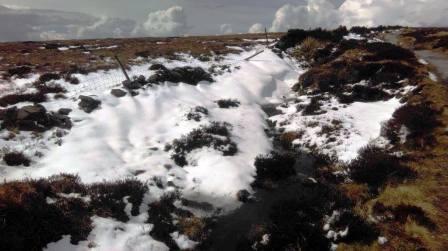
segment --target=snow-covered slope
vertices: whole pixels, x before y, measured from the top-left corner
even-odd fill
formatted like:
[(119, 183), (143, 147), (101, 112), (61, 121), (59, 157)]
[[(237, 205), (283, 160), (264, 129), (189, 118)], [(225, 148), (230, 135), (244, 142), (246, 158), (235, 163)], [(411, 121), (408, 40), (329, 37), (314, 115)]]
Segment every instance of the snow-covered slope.
[[(14, 168), (0, 164), (1, 175), (7, 180), (46, 177), (62, 173), (76, 174), (86, 183), (121, 180), (125, 178), (135, 178), (150, 185), (142, 207), (166, 193), (176, 191), (184, 198), (198, 202), (206, 202), (226, 212), (239, 206), (236, 195), (242, 188), (250, 191), (255, 173), (254, 161), (257, 155), (269, 153), (272, 149), (272, 143), (265, 132), (268, 118), (261, 108), (263, 104), (271, 103), (278, 104), (283, 114), (270, 118), (283, 126), (286, 131), (305, 130), (305, 139), (318, 146), (324, 142), (316, 136), (316, 128), (308, 126), (310, 118), (327, 124), (334, 119), (340, 119), (347, 134), (335, 143), (327, 146), (343, 160), (353, 159), (360, 148), (379, 136), (381, 122), (388, 119), (399, 104), (396, 100), (366, 104), (354, 103), (331, 113), (329, 104), (328, 114), (305, 118), (292, 107), (288, 107), (288, 100), (297, 99), (308, 100), (306, 96), (301, 97), (290, 91), (290, 87), (296, 83), (299, 76), (304, 70), (286, 56), (284, 60), (268, 49), (249, 61), (243, 60), (263, 47), (258, 47), (251, 51), (228, 55), (222, 61), (205, 63), (191, 58), (185, 61), (175, 61), (157, 60), (169, 68), (187, 65), (207, 68), (214, 64), (232, 64), (233, 71), (215, 77), (215, 83), (202, 82), (197, 86), (167, 83), (139, 90), (139, 95), (117, 98), (109, 93), (114, 84), (106, 81), (99, 82), (97, 87), (88, 85), (89, 78), (101, 79), (119, 73), (118, 70), (93, 73), (86, 76), (78, 75), (81, 83), (75, 86), (59, 81), (68, 90), (67, 99), (53, 99), (42, 104), (49, 110), (64, 108), (74, 109), (70, 116), (75, 126), (56, 144), (52, 142), (54, 131), (48, 132), (38, 139), (26, 134), (9, 141), (0, 139), (0, 144), (25, 152), (30, 156), (42, 153), (44, 157), (34, 158), (31, 167)], [(148, 234), (152, 226), (146, 223), (147, 215), (145, 208), (141, 208), (139, 217), (131, 217), (131, 222), (123, 223), (110, 219), (98, 217), (93, 218), (94, 229), (87, 240), (76, 246), (69, 244), (68, 235), (58, 242), (47, 245), (49, 250), (67, 249), (84, 250), (92, 241), (96, 246), (96, 250), (109, 250), (113, 248), (121, 250), (162, 250), (168, 248), (163, 244), (152, 240)], [(230, 123), (230, 139), (238, 146), (238, 152), (233, 156), (223, 156), (222, 152), (206, 147), (194, 150), (187, 155), (188, 165), (180, 167), (172, 160), (171, 152), (166, 150), (167, 145), (198, 128), (212, 124), (212, 122)], [(92, 95), (102, 102), (100, 109), (88, 114), (79, 109), (77, 97), (79, 95)], [(198, 106), (205, 108), (209, 111), (200, 121), (188, 120), (186, 115)], [(223, 99), (235, 99), (240, 102), (240, 106), (227, 109), (221, 109), (215, 101)], [(190, 247), (195, 244), (173, 232), (173, 237), (181, 246)], [(140, 72), (148, 68), (149, 63), (132, 68), (130, 72)], [(156, 179), (168, 186), (158, 187), (151, 183)], [(155, 72), (147, 71), (146, 78)]]
[[(266, 118), (260, 106), (262, 103), (279, 101), (288, 91), (288, 86), (298, 78), (297, 69), (284, 61), (271, 51), (267, 50), (249, 62), (242, 60), (254, 52), (252, 51), (236, 55), (230, 55), (223, 61), (239, 66), (238, 70), (216, 77), (216, 83), (201, 82), (198, 86), (183, 84), (176, 85), (168, 83), (143, 90), (135, 97), (129, 96), (118, 98), (110, 95), (110, 86), (103, 84), (104, 89), (87, 89), (82, 93), (78, 87), (71, 89), (80, 94), (93, 94), (102, 101), (101, 108), (88, 115), (77, 108), (77, 103), (71, 100), (53, 101), (43, 104), (49, 109), (72, 108), (71, 118), (76, 122), (68, 135), (64, 137), (61, 146), (52, 146), (36, 164), (29, 168), (3, 168), (4, 175), (9, 179), (28, 177), (37, 178), (62, 173), (78, 174), (84, 182), (96, 182), (118, 180), (127, 177), (135, 177), (145, 182), (156, 175), (167, 181), (172, 181), (176, 186), (181, 187), (185, 196), (209, 202), (219, 207), (227, 207), (236, 203), (235, 193), (242, 189), (249, 189), (254, 175), (253, 163), (256, 156), (270, 151), (271, 143), (265, 134)], [(164, 151), (165, 145), (199, 127), (213, 122), (228, 122), (232, 125), (231, 138), (237, 144), (239, 151), (235, 156), (223, 156), (220, 152), (207, 148), (193, 151), (188, 158), (192, 164), (183, 168), (177, 167), (171, 159), (169, 152)], [(208, 109), (209, 115), (201, 121), (187, 120), (186, 114), (197, 105)], [(220, 109), (215, 102), (221, 99), (236, 99), (241, 102), (241, 106), (231, 109)], [(175, 62), (165, 65), (169, 67), (187, 64), (184, 62)]]

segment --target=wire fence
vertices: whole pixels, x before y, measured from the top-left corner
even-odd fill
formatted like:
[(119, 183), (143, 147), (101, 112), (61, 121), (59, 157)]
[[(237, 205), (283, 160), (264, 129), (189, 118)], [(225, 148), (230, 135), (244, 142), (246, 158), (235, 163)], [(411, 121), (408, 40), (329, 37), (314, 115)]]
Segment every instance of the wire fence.
[[(80, 81), (80, 83), (76, 85), (71, 85), (67, 90), (68, 92), (66, 96), (70, 97), (75, 98), (82, 94), (91, 94), (98, 93), (122, 86), (122, 84), (126, 79), (125, 75), (121, 71), (120, 69), (112, 69), (112, 70), (93, 73), (86, 75), (75, 75)], [(147, 78), (150, 76), (150, 71), (141, 69), (134, 69), (129, 71), (128, 70), (129, 77), (132, 79), (141, 75)]]

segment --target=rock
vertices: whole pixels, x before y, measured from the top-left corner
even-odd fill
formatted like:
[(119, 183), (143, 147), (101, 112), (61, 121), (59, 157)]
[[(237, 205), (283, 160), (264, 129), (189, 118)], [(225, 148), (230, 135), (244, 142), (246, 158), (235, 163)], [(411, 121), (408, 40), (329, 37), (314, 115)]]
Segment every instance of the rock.
[(91, 112), (99, 107), (101, 103), (101, 101), (100, 101), (88, 96), (84, 96), (82, 95), (78, 97), (81, 101), (78, 104), (79, 108), (87, 113), (91, 113)]
[(69, 115), (72, 111), (72, 109), (66, 108), (62, 108), (58, 110), (58, 114), (65, 115)]
[(50, 113), (50, 119), (53, 121), (54, 125), (55, 126), (60, 128), (69, 129), (72, 127), (72, 123), (69, 117), (65, 115), (58, 113), (52, 113), (54, 112)]
[(238, 201), (245, 203), (249, 202), (251, 199), (251, 195), (248, 190), (243, 189), (245, 190), (241, 190), (237, 192), (237, 197)]
[(155, 65), (151, 65), (149, 68), (149, 70), (157, 71), (158, 70), (168, 70), (164, 65), (160, 64), (153, 64)]
[(25, 106), (19, 109), (15, 107), (7, 109), (3, 116), (3, 122), (1, 128), (13, 128), (17, 129), (21, 131), (28, 131), (43, 132), (48, 130), (54, 127), (58, 127), (66, 129), (69, 129), (73, 126), (69, 117), (63, 114), (51, 112), (47, 112), (45, 108), (41, 105), (32, 105), (30, 106)]
[(206, 72), (206, 71), (199, 67), (178, 67), (171, 70), (168, 69), (162, 65), (157, 64), (150, 67), (150, 70), (156, 70), (156, 73), (149, 78), (148, 81), (150, 83), (161, 83), (166, 81), (176, 83), (183, 82), (192, 85), (197, 85), (200, 81), (206, 81), (213, 82), (213, 79), (210, 74)]
[(123, 97), (127, 94), (126, 92), (120, 89), (112, 89), (111, 92), (112, 95), (118, 98)]
[(136, 76), (135, 81), (141, 84), (142, 85), (148, 84), (147, 83), (145, 76), (141, 75), (137, 77)]
[(17, 111), (16, 119), (19, 120), (36, 120), (46, 116), (46, 108), (41, 105), (31, 105), (29, 106), (25, 106), (21, 108)]
[(140, 89), (142, 86), (143, 85), (138, 82), (134, 80), (134, 81), (125, 80), (124, 82), (123, 80), (123, 87), (129, 90), (131, 90)]

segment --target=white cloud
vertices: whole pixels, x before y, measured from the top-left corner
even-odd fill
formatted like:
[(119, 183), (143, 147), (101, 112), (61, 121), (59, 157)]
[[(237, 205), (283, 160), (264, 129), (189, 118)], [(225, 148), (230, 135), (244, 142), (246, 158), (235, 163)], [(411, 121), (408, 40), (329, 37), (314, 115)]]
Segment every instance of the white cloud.
[(338, 26), (341, 20), (339, 12), (333, 4), (326, 0), (307, 0), (307, 3), (300, 5), (295, 5), (287, 4), (282, 7), (276, 12), (275, 17), (270, 30), (273, 31), (285, 31), (294, 28), (301, 28), (305, 29), (318, 27), (329, 28), (334, 28)]
[(254, 24), (249, 28), (248, 33), (263, 33), (265, 31), (265, 27), (260, 23), (255, 23), (257, 24)]
[(4, 6), (0, 6), (0, 34), (2, 34), (0, 41), (40, 40), (67, 39), (102, 38), (111, 37), (124, 37), (131, 36), (136, 26), (136, 22), (133, 20), (113, 18), (99, 18), (81, 13), (69, 12), (50, 10), (42, 10), (23, 8), (9, 8)]
[(448, 26), (448, 20), (445, 13), (448, 13), (448, 0), (345, 0), (338, 8), (328, 0), (308, 0), (305, 4), (298, 5), (286, 4), (277, 11), (271, 27), (271, 31), (285, 31), (292, 28), (303, 28), (303, 29), (320, 27), (325, 28), (335, 28), (340, 25), (353, 26), (403, 25), (404, 26)]
[(132, 36), (137, 24), (134, 20), (123, 19), (117, 18), (101, 17), (96, 22), (91, 25), (79, 28), (77, 35), (80, 38), (102, 38), (111, 37), (118, 38), (127, 37)]
[(144, 23), (140, 32), (150, 36), (177, 36), (185, 34), (189, 28), (187, 24), (187, 20), (185, 12), (183, 8), (179, 6), (174, 6), (166, 10), (162, 10), (149, 13), (146, 22)]
[(135, 36), (174, 36), (183, 35), (188, 29), (185, 13), (183, 7), (175, 6), (165, 10), (150, 13), (145, 23), (139, 25), (135, 20), (127, 19), (104, 17), (100, 18), (81, 13), (69, 12), (50, 10), (43, 10), (23, 8), (10, 8), (0, 5), (0, 41), (44, 40), (65, 39), (109, 38), (117, 38)]
[(448, 25), (448, 18), (446, 18), (446, 13), (448, 13), (448, 1), (444, 0), (360, 0), (346, 0), (339, 9), (340, 14), (343, 19), (342, 23), (349, 26), (354, 25), (364, 25), (368, 26), (389, 25), (420, 26), (444, 26)]
[(229, 34), (233, 33), (233, 30), (232, 25), (228, 24), (223, 24), (220, 26), (220, 30), (221, 34)]

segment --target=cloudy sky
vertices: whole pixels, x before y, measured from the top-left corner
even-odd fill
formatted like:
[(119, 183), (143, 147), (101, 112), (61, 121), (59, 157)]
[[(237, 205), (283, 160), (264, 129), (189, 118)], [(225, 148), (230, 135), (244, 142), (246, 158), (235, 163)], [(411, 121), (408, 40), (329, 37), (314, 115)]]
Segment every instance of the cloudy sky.
[(203, 34), (221, 34), (263, 31), (265, 26), (272, 31), (285, 31), (290, 28), (312, 28), (316, 27), (333, 28), (339, 25), (365, 25), (372, 26), (390, 24), (396, 24), (412, 26), (448, 26), (448, 0), (274, 0), (120, 0), (0, 0), (0, 41), (89, 38), (145, 36), (175, 36)]

